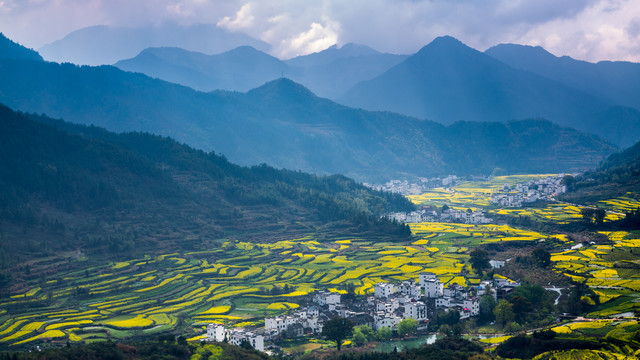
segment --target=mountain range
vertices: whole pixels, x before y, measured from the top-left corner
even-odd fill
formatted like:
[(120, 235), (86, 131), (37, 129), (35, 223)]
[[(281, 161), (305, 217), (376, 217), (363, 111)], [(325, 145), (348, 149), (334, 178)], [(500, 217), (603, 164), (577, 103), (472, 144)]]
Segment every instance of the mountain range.
[(210, 54), (220, 53), (240, 46), (247, 45), (265, 51), (270, 50), (270, 45), (240, 32), (233, 32), (222, 29), (213, 24), (197, 24), (189, 26), (183, 26), (171, 23), (165, 23), (160, 25), (137, 28), (132, 28), (112, 26), (93, 26), (77, 30), (58, 40), (39, 48), (38, 51), (47, 61), (64, 62), (86, 65), (99, 65), (112, 64), (120, 60), (134, 57), (143, 50), (150, 47), (172, 47), (179, 46), (185, 49)]
[(620, 61), (603, 61), (596, 63), (576, 60), (566, 56), (558, 57), (539, 47), (511, 44), (501, 44), (485, 50), (485, 54), (497, 59), (510, 66), (544, 76), (566, 85), (605, 99), (615, 104), (640, 109), (640, 64), (636, 63)]
[(340, 48), (332, 47), (320, 52), (283, 61), (249, 46), (244, 46), (216, 55), (206, 55), (202, 53), (188, 51), (178, 48), (148, 48), (133, 58), (119, 61), (114, 65), (123, 70), (142, 73), (147, 75), (194, 88), (201, 91), (223, 90), (246, 91), (260, 86), (266, 82), (285, 76), (306, 86), (316, 94), (323, 97), (336, 98), (361, 81), (371, 79), (404, 60), (406, 56), (380, 53), (365, 46), (353, 44), (346, 44)]
[(620, 120), (615, 116), (608, 116), (612, 106), (619, 105), (623, 100), (610, 100), (570, 86), (538, 74), (512, 67), (488, 55), (473, 49), (451, 37), (440, 37), (406, 60), (373, 79), (358, 84), (337, 100), (342, 104), (374, 110), (388, 110), (422, 118), (427, 118), (447, 124), (460, 120), (475, 121), (503, 121), (526, 118), (544, 118), (559, 124), (599, 135), (621, 146), (627, 146), (640, 140), (640, 117), (625, 118), (624, 128), (633, 136), (621, 138), (616, 131)]
[(118, 62), (116, 66), (124, 70), (139, 72), (204, 91), (217, 89), (246, 91), (283, 75), (302, 84), (319, 96), (331, 98), (345, 105), (372, 110), (392, 111), (406, 115), (450, 124), (456, 121), (504, 121), (529, 118), (545, 118), (559, 124), (599, 135), (621, 147), (628, 147), (640, 139), (640, 64), (621, 62), (603, 62), (594, 64), (565, 57), (558, 58), (540, 48), (508, 44), (499, 45), (483, 53), (468, 47), (453, 37), (439, 37), (412, 56), (384, 54), (362, 45), (348, 44), (340, 48), (335, 46), (320, 52), (283, 61), (252, 48), (243, 47), (218, 55), (205, 55), (174, 48), (146, 49), (136, 57)]
[(372, 112), (347, 107), (317, 96), (302, 86), (286, 79), (275, 80), (246, 93), (219, 91), (207, 93), (108, 66), (95, 67), (27, 60), (7, 59), (0, 61), (0, 102), (20, 111), (43, 113), (77, 123), (98, 125), (112, 131), (144, 131), (171, 137), (200, 149), (222, 153), (232, 161), (244, 165), (266, 163), (273, 166), (322, 174), (342, 173), (362, 181), (386, 180), (390, 178), (458, 174), (488, 174), (498, 167), (510, 172), (554, 172), (581, 171), (592, 168), (616, 148), (597, 137), (539, 120), (492, 123), (461, 122), (449, 126), (387, 112)]

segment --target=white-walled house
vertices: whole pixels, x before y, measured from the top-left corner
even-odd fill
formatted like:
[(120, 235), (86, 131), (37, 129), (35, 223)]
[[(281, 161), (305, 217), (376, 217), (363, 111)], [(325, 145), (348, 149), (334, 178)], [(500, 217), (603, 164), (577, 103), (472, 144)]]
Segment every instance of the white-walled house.
[(440, 281), (435, 274), (426, 272), (419, 274), (419, 284), (424, 290), (424, 296), (428, 298), (435, 298), (439, 297), (443, 295), (443, 285)]
[(242, 328), (234, 328), (229, 330), (228, 331), (228, 340), (230, 344), (234, 345), (239, 346), (245, 341), (249, 343), (256, 350), (264, 352), (264, 336), (255, 334)]
[(220, 324), (210, 323), (207, 327), (207, 340), (211, 341), (222, 342), (224, 341), (226, 334), (226, 330), (224, 326), (225, 325)]
[(419, 298), (421, 294), (420, 287), (413, 282), (411, 281), (404, 281), (400, 283), (395, 285), (395, 294), (403, 294), (413, 299), (417, 299)]
[(265, 330), (276, 330), (278, 334), (282, 333), (282, 332), (287, 330), (288, 327), (300, 322), (298, 320), (298, 319), (292, 316), (277, 316), (275, 317), (265, 318)]
[(473, 299), (467, 299), (463, 300), (462, 304), (462, 308), (470, 310), (471, 316), (475, 316), (479, 315), (479, 300), (475, 298), (471, 298)]
[(414, 301), (405, 304), (405, 308), (404, 317), (405, 319), (410, 318), (420, 321), (427, 320), (427, 309), (426, 304), (420, 301)]
[(388, 327), (394, 329), (401, 320), (402, 322), (402, 318), (392, 314), (381, 313), (374, 315), (374, 327), (376, 331), (384, 327)]
[(314, 300), (317, 304), (321, 306), (330, 305), (335, 305), (340, 304), (340, 294), (335, 293), (327, 291), (318, 291), (314, 296)]
[(395, 287), (393, 284), (387, 283), (378, 283), (374, 285), (374, 294), (376, 298), (387, 298), (392, 295), (393, 295), (395, 291)]
[(239, 346), (244, 341), (248, 342), (256, 350), (264, 352), (264, 337), (242, 328), (225, 329), (224, 325), (210, 323), (207, 327), (207, 340), (210, 341), (223, 342), (226, 338), (230, 344)]

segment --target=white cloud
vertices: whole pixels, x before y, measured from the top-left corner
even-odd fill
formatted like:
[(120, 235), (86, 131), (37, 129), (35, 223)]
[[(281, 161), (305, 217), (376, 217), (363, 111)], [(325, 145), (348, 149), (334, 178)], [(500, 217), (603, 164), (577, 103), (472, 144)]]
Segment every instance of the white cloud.
[(252, 7), (250, 3), (243, 5), (237, 13), (235, 19), (231, 19), (231, 17), (227, 16), (222, 18), (217, 24), (217, 26), (231, 30), (235, 31), (250, 28), (253, 24), (255, 18), (251, 13)]
[(604, 0), (586, 7), (573, 17), (553, 20), (533, 28), (516, 41), (540, 45), (556, 55), (568, 55), (579, 59), (594, 60), (624, 60), (640, 62), (640, 40), (639, 31), (635, 31), (640, 15), (640, 2), (633, 0)]
[(510, 42), (541, 45), (554, 53), (588, 60), (621, 59), (640, 61), (640, 0), (485, 0), (320, 0), (316, 1), (284, 0), (6, 0), (0, 0), (0, 31), (18, 41), (35, 48), (57, 39), (78, 28), (99, 24), (129, 26), (141, 26), (171, 21), (183, 24), (198, 23), (216, 23), (221, 27), (234, 31), (242, 31), (273, 44), (273, 54), (284, 57), (319, 50), (336, 42), (341, 45), (348, 42), (362, 43), (382, 51), (411, 54), (440, 35), (453, 35), (470, 46), (482, 50), (499, 43)]
[(290, 58), (295, 56), (317, 52), (321, 51), (337, 43), (338, 37), (337, 25), (335, 24), (323, 25), (315, 22), (311, 24), (309, 29), (291, 38), (283, 39), (273, 52), (278, 56), (282, 58)]

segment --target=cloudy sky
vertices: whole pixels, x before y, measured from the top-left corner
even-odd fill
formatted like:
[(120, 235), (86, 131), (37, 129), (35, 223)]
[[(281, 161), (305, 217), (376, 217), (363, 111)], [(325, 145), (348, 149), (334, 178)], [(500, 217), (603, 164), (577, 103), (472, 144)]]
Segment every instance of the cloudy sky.
[(132, 27), (152, 26), (167, 22), (176, 22), (186, 25), (194, 23), (214, 23), (229, 30), (243, 32), (270, 43), (273, 47), (272, 54), (282, 58), (318, 51), (334, 44), (340, 45), (351, 42), (365, 44), (381, 51), (396, 53), (413, 53), (439, 35), (451, 35), (480, 51), (499, 43), (516, 43), (542, 46), (556, 55), (566, 55), (590, 61), (609, 60), (624, 60), (640, 62), (640, 1), (636, 0), (318, 0), (314, 1), (294, 0), (0, 0), (0, 31), (12, 39), (34, 49), (63, 37), (70, 32), (90, 25), (108, 25)]

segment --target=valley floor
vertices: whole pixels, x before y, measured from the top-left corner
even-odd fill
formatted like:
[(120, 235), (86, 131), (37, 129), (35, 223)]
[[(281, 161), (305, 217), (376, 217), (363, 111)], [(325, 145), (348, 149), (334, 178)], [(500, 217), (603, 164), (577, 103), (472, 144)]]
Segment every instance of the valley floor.
[[(130, 258), (109, 264), (95, 263), (78, 253), (66, 259), (44, 259), (28, 265), (35, 270), (55, 262), (59, 271), (53, 274), (36, 274), (28, 282), (28, 290), (0, 300), (0, 347), (8, 349), (26, 349), (43, 343), (90, 342), (108, 339), (138, 338), (170, 332), (184, 334), (190, 342), (205, 338), (207, 324), (217, 322), (237, 327), (262, 327), (266, 317), (285, 313), (307, 303), (309, 294), (316, 290), (325, 290), (345, 294), (349, 286), (355, 289), (355, 295), (369, 295), (377, 282), (415, 281), (421, 272), (434, 272), (445, 287), (455, 284), (466, 286), (478, 285), (483, 278), (470, 265), (469, 252), (477, 246), (495, 244), (495, 248), (511, 251), (510, 243), (529, 249), (543, 247), (551, 253), (551, 265), (543, 279), (554, 283), (542, 285), (564, 287), (585, 283), (596, 295), (598, 304), (585, 317), (601, 320), (553, 324), (553, 330), (561, 334), (605, 334), (625, 326), (637, 326), (637, 318), (620, 321), (613, 318), (635, 318), (640, 308), (640, 231), (606, 231), (579, 234), (535, 231), (510, 225), (503, 221), (494, 224), (424, 223), (409, 224), (415, 239), (405, 243), (388, 242), (379, 238), (326, 238), (321, 233), (269, 243), (239, 239), (221, 239), (216, 247), (195, 251)], [(525, 216), (563, 223), (582, 221), (579, 208), (570, 204), (556, 203), (530, 208), (491, 208), (486, 200), (497, 181), (492, 184), (462, 183), (451, 192), (436, 190), (411, 199), (418, 204), (484, 209), (493, 214), (517, 217)], [(640, 206), (638, 200), (629, 197), (605, 200), (599, 204), (616, 214)], [(509, 336), (484, 340), (490, 344), (506, 340)], [(497, 250), (492, 256), (503, 261), (507, 255)], [(519, 272), (506, 266), (506, 277)], [(321, 342), (308, 349), (330, 346)], [(504, 277), (498, 268), (493, 276)], [(543, 282), (532, 275), (528, 280)]]

